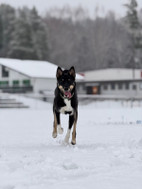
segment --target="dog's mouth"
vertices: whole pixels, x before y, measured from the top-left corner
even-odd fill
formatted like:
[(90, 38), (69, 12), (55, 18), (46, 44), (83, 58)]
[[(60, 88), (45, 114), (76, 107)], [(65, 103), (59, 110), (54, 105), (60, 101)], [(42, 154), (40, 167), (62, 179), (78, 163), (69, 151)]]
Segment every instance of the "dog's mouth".
[(71, 92), (69, 91), (65, 91), (64, 93), (64, 97), (67, 98), (71, 98), (72, 96)]

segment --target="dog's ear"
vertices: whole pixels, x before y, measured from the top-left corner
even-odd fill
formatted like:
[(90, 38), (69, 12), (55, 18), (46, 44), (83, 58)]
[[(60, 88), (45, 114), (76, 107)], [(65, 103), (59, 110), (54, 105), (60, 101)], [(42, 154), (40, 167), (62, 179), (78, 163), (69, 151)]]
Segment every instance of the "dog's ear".
[(75, 78), (76, 75), (74, 66), (72, 66), (69, 71), (69, 74)]
[(61, 76), (63, 72), (61, 68), (59, 66), (57, 69), (56, 75), (57, 79)]

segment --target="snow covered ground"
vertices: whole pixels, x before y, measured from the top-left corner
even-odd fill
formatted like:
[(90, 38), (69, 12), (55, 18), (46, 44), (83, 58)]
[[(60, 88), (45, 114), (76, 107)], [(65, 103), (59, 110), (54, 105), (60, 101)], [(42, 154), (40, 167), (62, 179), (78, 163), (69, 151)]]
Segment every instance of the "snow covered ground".
[(28, 99), (18, 96), (19, 100), (24, 102), (32, 108), (26, 109), (4, 109), (6, 110), (0, 109), (0, 189), (55, 189), (59, 188), (64, 189), (117, 189), (142, 189), (142, 106), (141, 104), (137, 105), (137, 104), (132, 108), (127, 104), (123, 104), (120, 102), (99, 102), (81, 105), (79, 107), (79, 118), (77, 128), (77, 145), (73, 146), (69, 144), (65, 145), (63, 142), (67, 127), (68, 120), (67, 116), (62, 115), (62, 125), (64, 128), (65, 133), (56, 139), (52, 139), (52, 128), (53, 124), (52, 105), (44, 102)]

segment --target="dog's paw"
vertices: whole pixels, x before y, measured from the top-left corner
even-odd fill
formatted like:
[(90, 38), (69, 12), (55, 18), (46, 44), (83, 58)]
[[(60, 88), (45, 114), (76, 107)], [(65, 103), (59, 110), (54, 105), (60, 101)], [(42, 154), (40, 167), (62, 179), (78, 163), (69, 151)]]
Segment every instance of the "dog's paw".
[(62, 142), (66, 145), (69, 144), (69, 138), (65, 137), (64, 141)]
[(66, 134), (64, 141), (65, 144), (69, 144), (69, 138), (71, 138), (67, 135)]
[(60, 125), (57, 127), (57, 131), (59, 134), (63, 134), (63, 130), (64, 131), (62, 127)]
[(72, 140), (71, 143), (72, 145), (76, 145), (76, 140)]
[(70, 133), (70, 129), (68, 129), (67, 133), (64, 140), (65, 143), (69, 143)]
[(52, 135), (53, 138), (56, 138), (57, 136), (57, 132), (53, 132)]

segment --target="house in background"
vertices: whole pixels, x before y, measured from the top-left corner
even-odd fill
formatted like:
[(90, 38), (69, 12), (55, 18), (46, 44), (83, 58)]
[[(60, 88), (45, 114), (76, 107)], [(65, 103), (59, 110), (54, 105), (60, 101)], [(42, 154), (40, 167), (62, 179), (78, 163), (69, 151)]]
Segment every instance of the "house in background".
[(85, 94), (112, 95), (127, 95), (129, 96), (142, 95), (142, 70), (140, 69), (131, 70), (133, 69), (110, 68), (112, 69), (104, 69), (100, 70), (88, 71), (84, 73), (84, 82), (79, 82), (78, 85), (78, 89), (79, 93)]
[[(24, 60), (14, 59), (0, 58), (0, 90), (3, 92), (16, 93), (20, 93), (31, 92), (38, 93), (42, 91), (49, 91), (53, 92), (56, 86), (56, 74), (57, 66), (49, 62), (45, 61), (40, 61)], [(77, 80), (82, 80), (83, 77), (77, 74)]]

